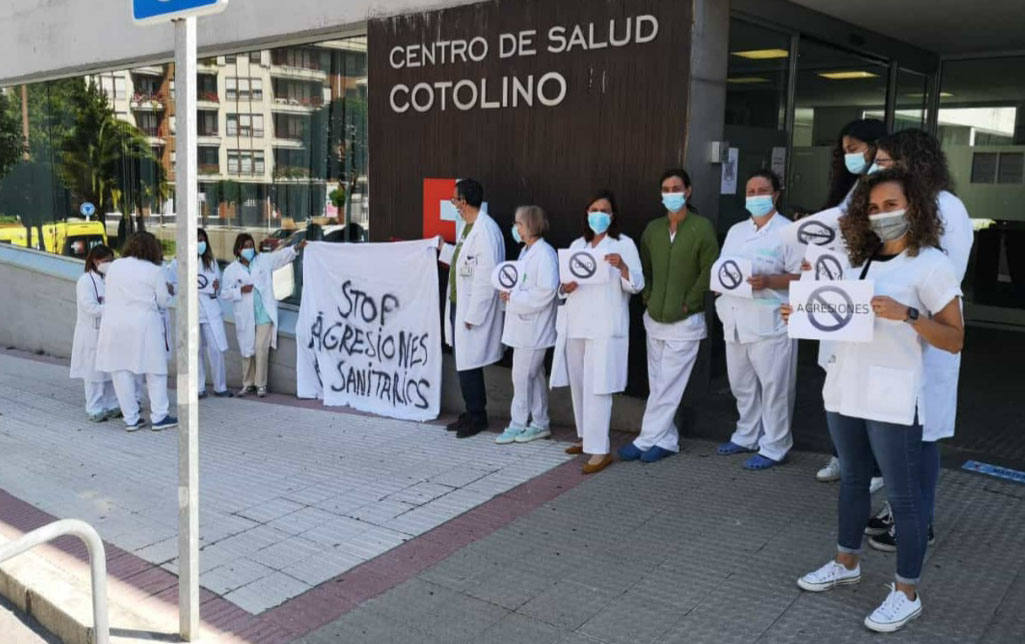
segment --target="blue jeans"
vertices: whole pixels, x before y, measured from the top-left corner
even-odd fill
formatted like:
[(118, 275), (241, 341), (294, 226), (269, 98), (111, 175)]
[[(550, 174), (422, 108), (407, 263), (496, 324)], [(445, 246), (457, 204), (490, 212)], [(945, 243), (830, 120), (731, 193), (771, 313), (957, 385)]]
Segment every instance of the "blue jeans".
[(861, 552), (865, 526), (871, 513), (869, 486), (874, 460), (878, 463), (885, 479), (888, 498), (894, 516), (897, 547), (897, 582), (917, 585), (920, 579), (927, 542), (930, 503), (926, 497), (927, 482), (923, 458), (922, 427), (917, 424), (909, 426), (868, 420), (827, 412), (827, 423), (840, 460), (841, 480), (838, 509), (838, 551), (857, 555)]
[(934, 522), (935, 498), (940, 468), (940, 455), (937, 442), (922, 442), (921, 457), (923, 477), (923, 496), (928, 517), (928, 526), (932, 526)]

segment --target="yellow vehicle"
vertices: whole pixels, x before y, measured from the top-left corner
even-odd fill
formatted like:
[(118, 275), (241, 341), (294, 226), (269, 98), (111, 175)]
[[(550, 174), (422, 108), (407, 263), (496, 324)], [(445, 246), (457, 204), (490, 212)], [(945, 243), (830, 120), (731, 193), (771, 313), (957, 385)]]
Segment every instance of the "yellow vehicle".
[[(70, 219), (66, 221), (53, 223), (31, 228), (30, 244), (25, 244), (25, 228), (21, 227), (22, 234), (21, 243), (14, 241), (15, 245), (28, 246), (35, 248), (41, 248), (47, 252), (84, 259), (90, 250), (99, 244), (107, 244), (107, 237), (105, 227), (101, 222)], [(40, 227), (42, 234), (42, 246), (39, 242)]]
[(28, 237), (27, 230), (21, 223), (11, 223), (9, 224), (0, 224), (0, 243), (11, 244), (17, 246), (25, 247), (28, 245), (27, 241)]

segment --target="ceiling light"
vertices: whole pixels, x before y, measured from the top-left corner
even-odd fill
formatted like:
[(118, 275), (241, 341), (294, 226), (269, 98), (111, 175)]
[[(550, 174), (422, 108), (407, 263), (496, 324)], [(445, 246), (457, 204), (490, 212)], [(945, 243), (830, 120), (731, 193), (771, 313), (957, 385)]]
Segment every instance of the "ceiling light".
[(758, 50), (749, 50), (732, 52), (733, 55), (747, 59), (758, 60), (785, 58), (789, 57), (789, 51), (782, 49), (762, 49)]
[(832, 80), (865, 79), (878, 77), (878, 74), (860, 70), (855, 70), (853, 71), (820, 72), (817, 75), (821, 77)]
[(732, 84), (750, 84), (763, 83), (770, 82), (770, 79), (759, 77), (735, 77), (733, 78), (727, 78), (727, 83)]

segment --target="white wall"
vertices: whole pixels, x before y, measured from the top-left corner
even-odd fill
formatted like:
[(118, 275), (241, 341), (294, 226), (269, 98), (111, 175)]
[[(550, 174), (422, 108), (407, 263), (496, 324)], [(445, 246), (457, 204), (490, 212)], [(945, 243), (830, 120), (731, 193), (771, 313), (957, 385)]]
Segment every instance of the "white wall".
[[(126, 68), (144, 63), (165, 62), (172, 58), (173, 28), (170, 24), (138, 27), (132, 23), (128, 0), (4, 0), (0, 5), (0, 39), (4, 52), (0, 57), (0, 85), (75, 75), (106, 68)], [(371, 18), (469, 3), (465, 0), (232, 0), (222, 14), (200, 20), (198, 44), (202, 55), (252, 48), (259, 43), (311, 40), (326, 34), (337, 36), (362, 31), (364, 23)]]

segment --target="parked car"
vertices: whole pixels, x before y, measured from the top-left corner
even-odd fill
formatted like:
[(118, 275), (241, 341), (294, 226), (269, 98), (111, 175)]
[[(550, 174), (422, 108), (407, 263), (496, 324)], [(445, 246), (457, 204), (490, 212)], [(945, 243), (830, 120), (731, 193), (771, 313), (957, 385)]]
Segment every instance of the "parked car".
[(259, 243), (259, 248), (260, 252), (269, 252), (277, 249), (283, 241), (289, 238), (289, 236), (295, 233), (296, 229), (292, 228), (288, 229), (281, 228), (273, 232)]

